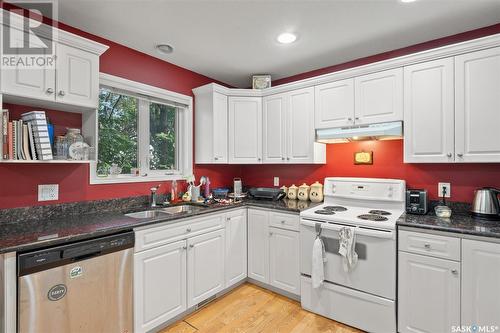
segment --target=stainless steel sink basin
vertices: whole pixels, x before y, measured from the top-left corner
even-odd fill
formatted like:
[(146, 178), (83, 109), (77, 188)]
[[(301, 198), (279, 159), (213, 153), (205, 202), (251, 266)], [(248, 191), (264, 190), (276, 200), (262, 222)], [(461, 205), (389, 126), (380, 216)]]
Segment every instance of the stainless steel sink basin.
[(166, 213), (159, 210), (149, 210), (145, 211), (141, 211), (132, 213), (125, 214), (125, 216), (138, 219), (155, 218), (163, 215), (164, 217), (166, 214)]
[(176, 205), (178, 206), (173, 206), (160, 209), (160, 211), (170, 214), (174, 215), (177, 214), (184, 214), (197, 212), (206, 208), (206, 207), (201, 206), (187, 205)]

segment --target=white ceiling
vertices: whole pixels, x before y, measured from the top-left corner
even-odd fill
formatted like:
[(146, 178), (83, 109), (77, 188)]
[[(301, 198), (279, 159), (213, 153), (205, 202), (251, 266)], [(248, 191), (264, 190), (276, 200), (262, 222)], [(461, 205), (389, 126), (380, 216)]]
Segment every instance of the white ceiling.
[[(406, 4), (397, 0), (295, 1), (260, 0), (248, 1), (224, 1), (96, 0), (59, 0), (59, 20), (73, 26), (237, 87), (250, 87), (250, 75), (257, 73), (268, 73), (277, 79), (320, 68), (485, 26), (500, 23), (500, 0), (421, 0)], [(276, 43), (276, 35), (286, 31), (298, 33), (298, 40), (294, 44), (284, 45)], [(159, 43), (170, 43), (175, 51), (169, 55), (159, 55), (153, 47)]]

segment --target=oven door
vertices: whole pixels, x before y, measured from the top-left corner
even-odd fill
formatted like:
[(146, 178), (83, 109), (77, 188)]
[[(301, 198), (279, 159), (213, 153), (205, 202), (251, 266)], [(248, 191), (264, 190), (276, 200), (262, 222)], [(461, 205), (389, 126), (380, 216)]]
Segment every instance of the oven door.
[[(356, 227), (356, 244), (355, 249), (358, 255), (358, 263), (351, 271), (345, 272), (343, 267), (342, 258), (338, 253), (339, 245), (339, 230), (346, 225), (340, 224), (322, 223), (321, 237), (325, 246), (327, 260), (324, 267), (325, 280), (340, 285), (390, 299), (395, 301), (396, 285), (396, 242), (394, 230), (377, 230), (361, 227)], [(316, 221), (312, 220), (302, 219), (300, 228), (301, 254), (301, 274), (311, 275), (312, 261), (312, 250), (314, 241), (316, 237), (315, 227)]]

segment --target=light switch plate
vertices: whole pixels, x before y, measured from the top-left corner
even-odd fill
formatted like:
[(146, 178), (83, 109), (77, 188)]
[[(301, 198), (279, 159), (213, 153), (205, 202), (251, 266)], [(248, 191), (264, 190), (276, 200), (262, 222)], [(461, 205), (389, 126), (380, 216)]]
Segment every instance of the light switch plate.
[(442, 182), (438, 183), (438, 195), (440, 198), (443, 197), (443, 187), (447, 188), (446, 189), (446, 193), (445, 198), (450, 198), (451, 194), (451, 184), (449, 183), (440, 183)]
[(274, 177), (274, 186), (279, 186), (279, 177)]
[(59, 189), (58, 184), (47, 184), (43, 185), (38, 185), (38, 201), (49, 201), (58, 200), (58, 195)]

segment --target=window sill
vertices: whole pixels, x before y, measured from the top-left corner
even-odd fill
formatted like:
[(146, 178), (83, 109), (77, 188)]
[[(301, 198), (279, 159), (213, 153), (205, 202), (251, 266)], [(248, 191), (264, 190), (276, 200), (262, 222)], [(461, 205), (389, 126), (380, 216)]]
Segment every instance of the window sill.
[(106, 177), (92, 177), (90, 180), (90, 184), (107, 184), (130, 183), (135, 183), (148, 182), (161, 181), (182, 180), (186, 178), (180, 174), (172, 174), (170, 175), (159, 175), (141, 176), (123, 175), (119, 175), (111, 177), (110, 176)]

